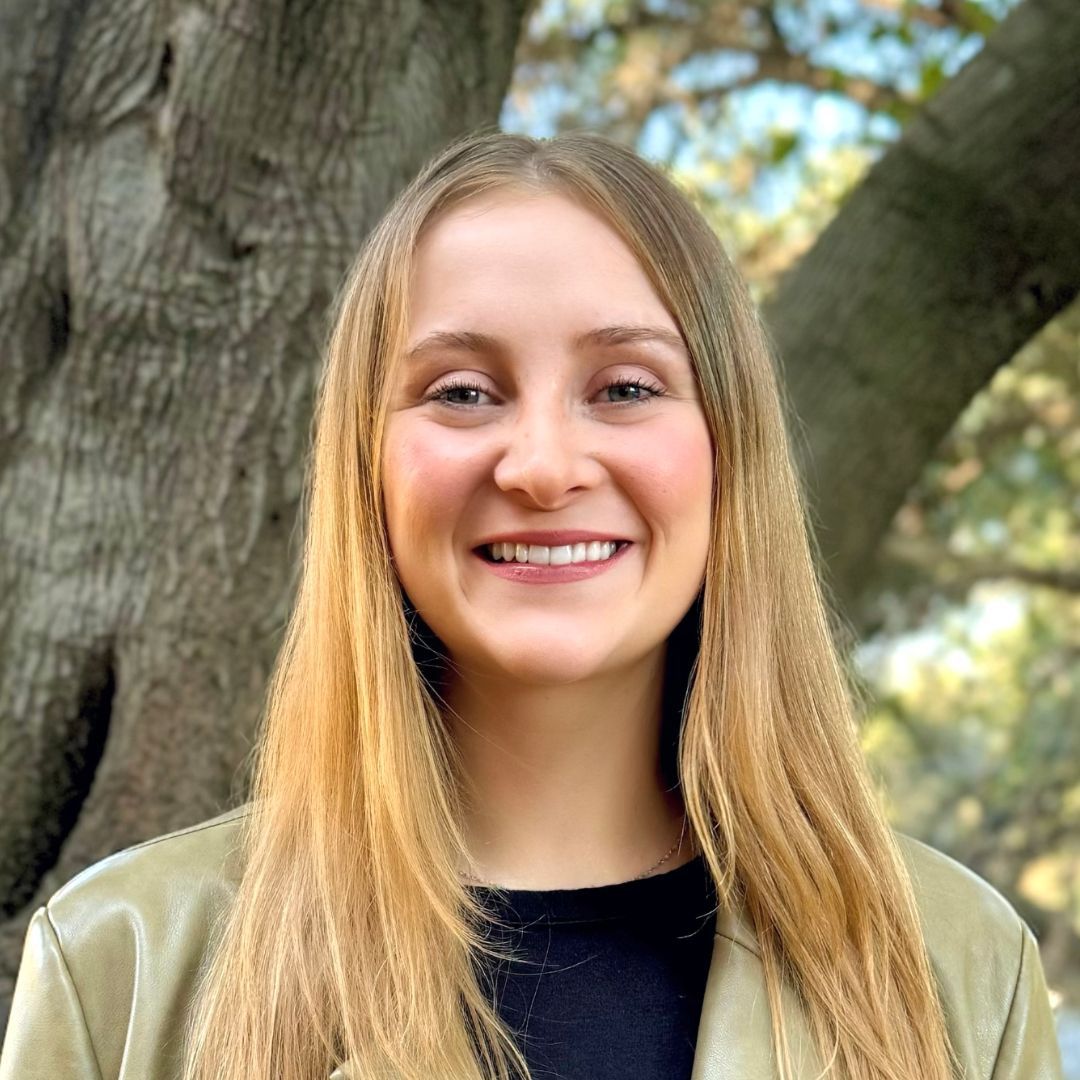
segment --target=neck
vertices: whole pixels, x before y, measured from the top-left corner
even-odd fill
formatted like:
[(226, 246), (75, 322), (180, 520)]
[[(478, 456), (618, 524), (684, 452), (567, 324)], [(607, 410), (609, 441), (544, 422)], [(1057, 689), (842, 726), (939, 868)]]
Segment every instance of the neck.
[[(629, 880), (652, 868), (678, 839), (684, 818), (679, 794), (667, 791), (659, 763), (663, 653), (653, 662), (643, 662), (584, 684), (531, 686), (459, 673), (445, 694), (449, 725), (460, 756), (465, 804), (464, 832), (471, 858), (467, 871), (482, 882), (518, 889), (580, 888)], [(694, 857), (688, 829), (679, 848), (656, 870), (664, 873)]]

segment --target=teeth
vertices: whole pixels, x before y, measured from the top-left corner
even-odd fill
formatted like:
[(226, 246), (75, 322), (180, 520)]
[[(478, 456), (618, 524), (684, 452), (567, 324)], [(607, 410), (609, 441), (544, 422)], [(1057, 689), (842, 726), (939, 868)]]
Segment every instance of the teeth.
[(602, 561), (612, 556), (618, 548), (616, 542), (593, 542), (551, 547), (532, 544), (499, 543), (487, 545), (487, 551), (495, 561), (512, 561), (540, 565), (565, 565), (586, 562)]

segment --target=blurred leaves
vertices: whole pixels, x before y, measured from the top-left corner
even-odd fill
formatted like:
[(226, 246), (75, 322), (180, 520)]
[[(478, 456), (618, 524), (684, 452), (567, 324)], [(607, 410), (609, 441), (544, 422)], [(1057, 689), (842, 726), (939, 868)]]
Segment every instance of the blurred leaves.
[(1080, 935), (1080, 377), (1080, 306), (1074, 305), (1025, 347), (971, 403), (899, 511), (882, 553), (878, 583), (867, 598), (868, 622), (878, 627), (860, 651), (863, 673), (877, 702), (864, 728), (864, 746), (888, 794), (893, 820), (901, 828), (947, 851), (1000, 886), (1049, 932), (1056, 916), (1071, 928), (1066, 954), (1077, 962), (1075, 935)]

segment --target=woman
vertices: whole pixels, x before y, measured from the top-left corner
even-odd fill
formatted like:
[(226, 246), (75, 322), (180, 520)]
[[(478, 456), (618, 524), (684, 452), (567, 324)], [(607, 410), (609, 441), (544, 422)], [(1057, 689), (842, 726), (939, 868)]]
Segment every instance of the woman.
[(1061, 1073), (1036, 941), (1012, 908), (977, 876), (887, 826), (857, 746), (852, 697), (830, 633), (765, 335), (744, 287), (704, 219), (661, 173), (618, 144), (580, 132), (542, 142), (488, 131), (450, 146), (401, 194), (368, 241), (341, 295), (319, 396), (302, 585), (271, 688), (250, 803), (217, 819), (113, 856), (78, 877), (33, 916), (0, 1077), (337, 1078), (623, 1077), (1043, 1080)]

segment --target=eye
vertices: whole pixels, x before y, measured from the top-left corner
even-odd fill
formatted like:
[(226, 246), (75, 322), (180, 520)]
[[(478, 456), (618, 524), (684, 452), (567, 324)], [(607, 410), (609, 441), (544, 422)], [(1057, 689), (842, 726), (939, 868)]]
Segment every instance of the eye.
[(467, 380), (454, 378), (439, 385), (424, 398), (424, 402), (434, 402), (454, 408), (467, 408), (469, 404), (447, 400), (446, 395), (459, 391), (466, 391), (478, 393), (484, 393), (483, 388), (476, 384)]
[[(637, 397), (621, 401), (610, 401), (606, 403), (621, 406), (645, 404), (665, 394), (664, 388), (645, 379), (635, 377), (613, 379), (600, 388), (601, 393), (617, 388), (627, 387), (648, 393), (648, 397)], [(424, 402), (434, 402), (458, 409), (468, 409), (471, 403), (447, 400), (447, 395), (460, 391), (482, 394), (487, 393), (481, 386), (466, 379), (454, 378), (439, 385), (424, 398)]]
[(613, 402), (617, 404), (643, 404), (662, 396), (666, 393), (663, 387), (651, 383), (646, 379), (636, 378), (616, 379), (606, 384), (601, 390), (606, 391), (616, 388), (623, 387), (646, 391), (649, 395), (648, 397), (638, 397), (622, 402)]

